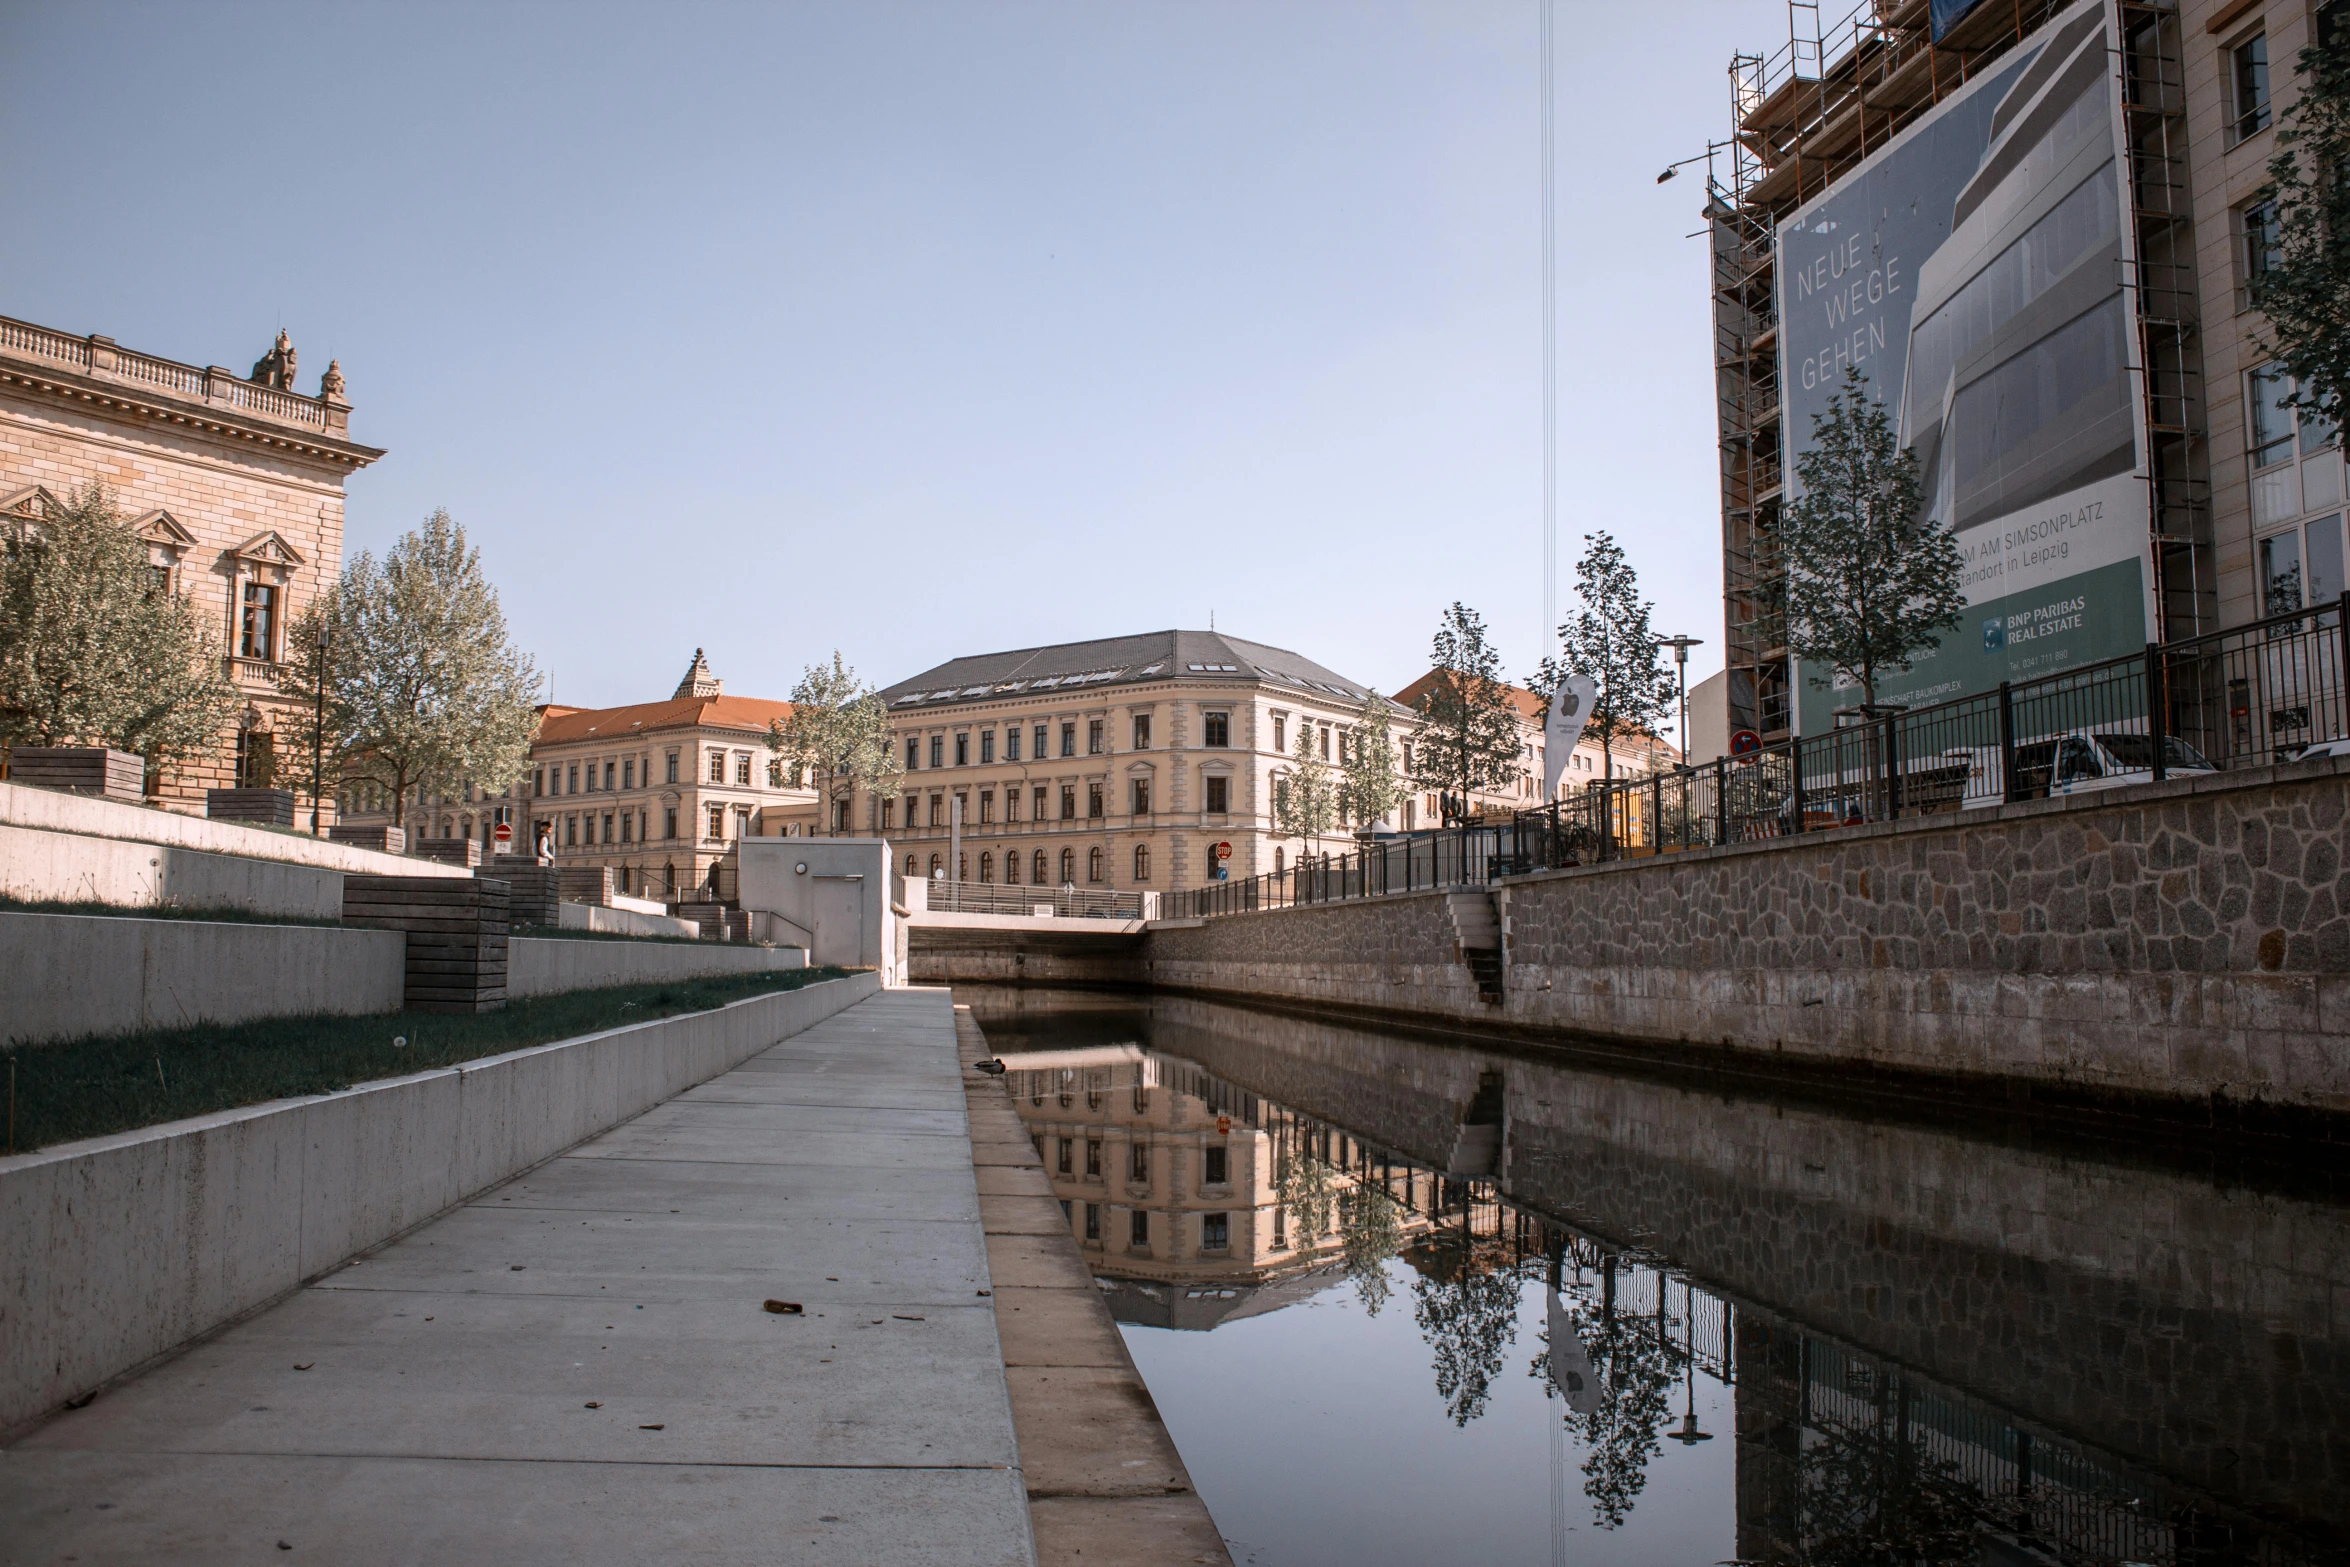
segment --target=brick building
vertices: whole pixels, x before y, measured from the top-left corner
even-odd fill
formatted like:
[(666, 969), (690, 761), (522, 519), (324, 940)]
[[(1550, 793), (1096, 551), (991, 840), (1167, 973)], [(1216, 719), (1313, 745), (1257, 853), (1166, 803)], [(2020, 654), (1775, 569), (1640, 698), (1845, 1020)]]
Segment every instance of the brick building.
[(104, 336), (77, 336), (0, 317), (0, 518), (37, 523), (47, 501), (62, 502), (87, 482), (103, 481), (146, 542), (151, 562), (171, 588), (195, 606), (244, 702), (239, 718), (208, 754), (148, 782), (155, 804), (200, 813), (207, 788), (275, 783), (307, 796), (307, 769), (275, 744), (283, 707), (274, 682), (292, 620), (340, 572), (346, 478), (384, 453), (350, 440), (340, 365), (330, 363), (313, 395), (295, 390), (296, 352), (285, 332), (248, 377), (219, 366), (199, 368), (123, 349)]

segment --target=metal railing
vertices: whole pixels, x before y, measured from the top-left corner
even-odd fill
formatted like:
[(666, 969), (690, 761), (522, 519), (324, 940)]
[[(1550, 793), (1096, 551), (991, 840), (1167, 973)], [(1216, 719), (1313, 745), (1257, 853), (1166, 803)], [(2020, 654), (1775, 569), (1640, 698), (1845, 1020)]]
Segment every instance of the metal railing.
[(915, 877), (906, 879), (906, 905), (910, 910), (919, 904), (928, 911), (1033, 916), (1042, 911), (1053, 916), (1137, 920), (1150, 917), (1146, 910), (1154, 894), (1140, 890), (1126, 891), (1059, 886), (1008, 885)]
[(1924, 708), (1854, 706), (1841, 728), (1708, 765), (1596, 784), (1553, 804), (1455, 827), (1372, 841), (1343, 854), (1308, 852), (1276, 873), (1168, 893), (1163, 917), (1195, 918), (1487, 883), (1505, 876), (1762, 840), (1836, 827), (1905, 820), (2290, 760), (2314, 744), (2350, 737), (2350, 666), (2343, 628), (2350, 620), (2350, 593), (2327, 606), (2287, 611), (2258, 622)]

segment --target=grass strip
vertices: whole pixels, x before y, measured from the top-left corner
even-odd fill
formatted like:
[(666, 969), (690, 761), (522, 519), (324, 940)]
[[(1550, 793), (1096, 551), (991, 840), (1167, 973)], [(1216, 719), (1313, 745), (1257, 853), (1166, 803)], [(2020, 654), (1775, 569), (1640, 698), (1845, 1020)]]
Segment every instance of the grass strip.
[(446, 1014), (407, 1011), (359, 1017), (308, 1015), (134, 1032), (12, 1048), (3, 1062), (15, 1153), (276, 1099), (321, 1093), (659, 1018), (710, 1010), (728, 1003), (846, 975), (847, 969), (810, 968), (573, 992), (513, 1000), (496, 1013)]
[(201, 907), (167, 903), (131, 905), (82, 900), (27, 900), (0, 895), (0, 912), (136, 919), (165, 919), (240, 924), (319, 926), (340, 926), (340, 919), (262, 913), (239, 907)]

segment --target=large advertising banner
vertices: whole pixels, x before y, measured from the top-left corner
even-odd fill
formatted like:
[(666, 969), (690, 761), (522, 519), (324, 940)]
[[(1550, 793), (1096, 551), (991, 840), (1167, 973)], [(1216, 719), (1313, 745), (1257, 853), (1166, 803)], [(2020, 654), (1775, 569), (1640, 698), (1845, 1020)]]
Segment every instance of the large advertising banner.
[[(1916, 453), (1927, 514), (1953, 528), (1966, 568), (1967, 622), (1904, 673), (1878, 680), (1878, 702), (1921, 706), (2142, 649), (2155, 627), (2136, 315), (2114, 24), (2107, 0), (2087, 0), (2059, 17), (1780, 226), (1777, 265), (1788, 503), (1801, 494), (1796, 460), (1851, 366), (1896, 416), (1902, 443)], [(1856, 684), (1821, 688), (1822, 670), (1799, 669), (1799, 732), (1822, 733), (1862, 697)]]

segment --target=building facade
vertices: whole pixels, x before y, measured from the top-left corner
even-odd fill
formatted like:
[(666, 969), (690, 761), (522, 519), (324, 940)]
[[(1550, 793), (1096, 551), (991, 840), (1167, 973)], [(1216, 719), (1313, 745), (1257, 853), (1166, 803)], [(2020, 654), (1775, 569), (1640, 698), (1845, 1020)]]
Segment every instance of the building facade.
[(792, 711), (786, 702), (726, 695), (700, 649), (670, 700), (605, 709), (545, 706), (524, 789), (529, 829), (518, 849), (551, 839), (559, 865), (615, 868), (622, 892), (661, 898), (704, 883), (742, 837), (806, 834), (816, 821), (816, 798), (767, 747), (768, 727)]
[(104, 336), (78, 336), (0, 318), (0, 515), (12, 526), (37, 525), (47, 505), (92, 482), (102, 482), (144, 540), (158, 579), (189, 602), (215, 643), (226, 674), (244, 700), (238, 719), (206, 754), (148, 780), (154, 804), (201, 813), (207, 788), (272, 786), (294, 789), (308, 810), (308, 762), (279, 744), (284, 707), (275, 676), (289, 655), (286, 636), (297, 615), (340, 575), (346, 479), (384, 454), (349, 439), (349, 405), (339, 364), (329, 363), (313, 395), (296, 390), (297, 352), (285, 332), (248, 377), (219, 366), (199, 368), (124, 349)]
[[(1276, 831), (1272, 800), (1301, 726), (1311, 726), (1324, 755), (1334, 763), (1369, 694), (1367, 688), (1292, 652), (1208, 631), (1164, 632), (958, 658), (884, 690), (905, 772), (898, 800), (861, 795), (850, 803), (850, 831), (889, 838), (904, 874), (990, 883), (1165, 890), (1274, 871), (1299, 848)], [(1408, 738), (1409, 715), (1397, 708), (1391, 718), (1397, 740)], [(960, 863), (951, 864), (957, 801), (961, 808)]]
[[(1543, 790), (1547, 753), (1541, 696), (1526, 687), (1510, 685), (1504, 691), (1518, 724), (1520, 757), (1514, 776), (1496, 789), (1470, 791), (1469, 804), (1471, 815), (1499, 815), (1544, 804)], [(1559, 797), (1612, 776), (1619, 779), (1670, 769), (1682, 759), (1675, 747), (1655, 736), (1644, 732), (1615, 741), (1611, 750), (1587, 735), (1580, 737), (1558, 781)], [(1442, 820), (1439, 791), (1416, 787), (1401, 813), (1402, 827), (1435, 826)], [(1396, 693), (1396, 702), (1415, 709), (1439, 674), (1433, 669)], [(1408, 742), (1405, 749), (1405, 776), (1410, 777), (1413, 748)]]

